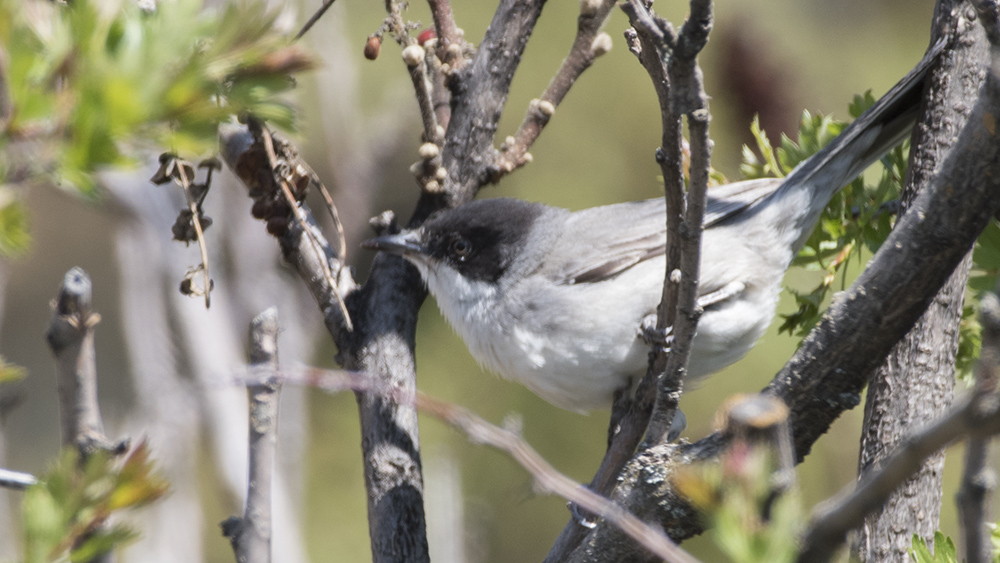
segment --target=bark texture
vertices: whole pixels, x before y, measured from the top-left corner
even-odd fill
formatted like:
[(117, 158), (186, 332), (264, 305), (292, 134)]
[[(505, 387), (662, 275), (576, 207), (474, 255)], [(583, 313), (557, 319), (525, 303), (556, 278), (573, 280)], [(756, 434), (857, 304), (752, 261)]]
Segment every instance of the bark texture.
[[(859, 461), (859, 479), (876, 466), (913, 430), (941, 416), (952, 403), (955, 366), (964, 293), (971, 261), (968, 256), (960, 264), (910, 332), (893, 348), (883, 365), (873, 373), (869, 383)], [(902, 213), (906, 211), (919, 191), (924, 189), (965, 123), (971, 110), (971, 103), (982, 84), (984, 64), (988, 55), (987, 45), (982, 28), (975, 19), (973, 8), (958, 0), (940, 0), (937, 5), (931, 42), (948, 33), (954, 34), (955, 47), (947, 51), (929, 77), (925, 94), (923, 115), (914, 130), (909, 168), (902, 198)], [(861, 561), (906, 563), (913, 533), (931, 542), (939, 525), (942, 488), (943, 451), (925, 460), (920, 471), (892, 494), (881, 511), (866, 518), (858, 533), (855, 549)]]

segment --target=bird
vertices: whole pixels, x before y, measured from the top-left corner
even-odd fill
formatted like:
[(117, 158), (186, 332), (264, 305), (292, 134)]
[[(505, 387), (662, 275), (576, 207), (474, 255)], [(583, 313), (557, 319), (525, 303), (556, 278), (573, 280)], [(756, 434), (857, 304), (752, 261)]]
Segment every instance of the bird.
[[(648, 360), (649, 339), (643, 337), (660, 301), (665, 272), (666, 210), (663, 197), (572, 211), (512, 198), (480, 199), (434, 214), (419, 227), (366, 240), (363, 247), (402, 256), (416, 267), (443, 314), (481, 365), (507, 379), (517, 381), (556, 407), (582, 412), (610, 406), (614, 393), (643, 377)], [(745, 180), (708, 189), (703, 232), (698, 304), (703, 309), (692, 344), (686, 382), (710, 375), (746, 356), (773, 320), (786, 270), (811, 233), (832, 196), (909, 135), (917, 116), (925, 78), (943, 46), (939, 41), (904, 78), (825, 147), (799, 165), (785, 177)]]

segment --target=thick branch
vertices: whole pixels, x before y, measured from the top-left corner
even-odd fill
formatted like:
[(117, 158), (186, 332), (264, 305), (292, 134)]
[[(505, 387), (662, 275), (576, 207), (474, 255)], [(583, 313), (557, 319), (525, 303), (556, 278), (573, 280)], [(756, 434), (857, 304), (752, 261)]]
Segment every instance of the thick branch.
[(992, 293), (983, 302), (984, 336), (982, 353), (977, 368), (977, 385), (972, 395), (949, 413), (926, 428), (903, 441), (900, 447), (875, 470), (868, 473), (855, 490), (841, 499), (830, 501), (818, 507), (808, 529), (798, 561), (802, 562), (819, 563), (830, 560), (848, 532), (862, 521), (865, 515), (879, 509), (894, 490), (919, 470), (926, 458), (947, 445), (965, 436), (982, 439), (1000, 432), (1000, 398), (996, 393), (997, 367), (1000, 360), (1000, 299)]
[(222, 523), (223, 535), (230, 539), (238, 563), (267, 563), (271, 561), (272, 487), (276, 455), (278, 403), (281, 382), (277, 375), (277, 339), (279, 328), (276, 308), (271, 307), (252, 319), (250, 336), (251, 352), (251, 381), (248, 385), (249, 429), (249, 447), (247, 496), (242, 518), (232, 517)]
[(423, 196), (414, 215), (414, 222), (419, 223), (430, 213), (444, 205), (454, 206), (472, 199), (480, 187), (490, 182), (494, 176), (496, 155), (494, 140), (498, 122), (507, 99), (511, 82), (528, 40), (544, 5), (545, 0), (502, 0), (481, 44), (472, 60), (453, 74), (449, 85), (453, 95), (453, 109), (442, 154), (442, 161), (449, 174), (445, 182), (444, 202), (439, 197)]
[[(885, 362), (871, 376), (866, 394), (859, 466), (860, 478), (880, 462), (913, 428), (925, 425), (944, 414), (952, 402), (963, 300), (971, 261), (967, 257), (958, 267), (910, 332), (893, 349)], [(925, 189), (963, 126), (982, 82), (981, 69), (988, 57), (987, 44), (980, 25), (970, 14), (973, 10), (960, 0), (938, 0), (932, 30), (931, 44), (942, 38), (950, 39), (953, 47), (945, 51), (928, 74), (923, 94), (922, 112), (913, 131), (906, 179), (901, 197), (901, 212), (905, 212), (918, 193)], [(853, 550), (863, 563), (907, 559), (914, 533), (930, 542), (939, 528), (944, 452), (939, 452), (924, 460), (922, 469), (890, 496), (880, 510), (867, 516), (859, 528)]]

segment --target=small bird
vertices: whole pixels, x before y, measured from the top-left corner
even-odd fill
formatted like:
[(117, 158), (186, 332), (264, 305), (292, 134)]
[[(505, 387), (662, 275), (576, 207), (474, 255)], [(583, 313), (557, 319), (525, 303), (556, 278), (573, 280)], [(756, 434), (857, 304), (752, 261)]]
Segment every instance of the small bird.
[[(497, 198), (476, 201), (436, 214), (418, 228), (365, 241), (362, 246), (400, 255), (416, 266), (444, 316), (463, 339), (478, 362), (507, 379), (517, 380), (553, 405), (581, 412), (610, 405), (614, 392), (645, 373), (649, 348), (642, 330), (655, 317), (665, 274), (666, 212), (663, 198), (571, 211), (514, 199)], [(803, 162), (786, 177), (743, 181), (709, 189), (704, 225), (698, 305), (703, 308), (689, 360), (688, 378), (697, 378), (714, 373), (744, 357), (766, 330), (775, 313), (783, 276), (834, 194), (908, 135), (916, 118), (924, 77), (942, 47), (938, 43), (910, 73), (820, 152)]]

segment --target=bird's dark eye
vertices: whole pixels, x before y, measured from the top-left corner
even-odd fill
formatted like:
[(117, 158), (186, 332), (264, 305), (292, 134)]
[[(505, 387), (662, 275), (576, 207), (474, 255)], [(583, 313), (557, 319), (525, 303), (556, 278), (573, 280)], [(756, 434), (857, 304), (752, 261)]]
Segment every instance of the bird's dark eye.
[(471, 253), (472, 247), (471, 243), (465, 239), (459, 238), (452, 241), (451, 246), (451, 252), (457, 257), (461, 259), (465, 258)]

